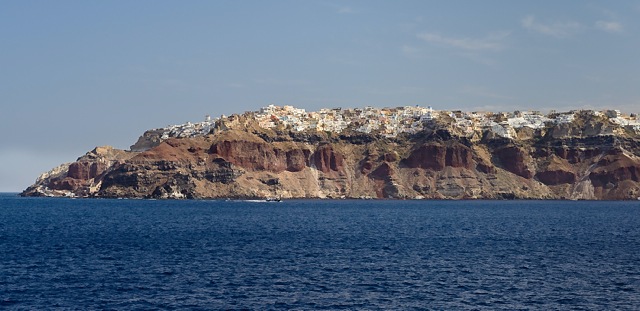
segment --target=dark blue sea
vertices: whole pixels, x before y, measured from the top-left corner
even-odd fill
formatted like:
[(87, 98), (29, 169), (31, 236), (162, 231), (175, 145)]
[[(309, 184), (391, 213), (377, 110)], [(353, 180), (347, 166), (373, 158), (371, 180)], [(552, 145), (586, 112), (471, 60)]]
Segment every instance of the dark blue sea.
[(22, 198), (12, 193), (0, 196), (0, 309), (17, 310), (64, 309), (73, 310), (429, 310), (640, 310), (640, 202), (494, 201), (340, 201), (307, 200), (279, 202), (132, 200)]

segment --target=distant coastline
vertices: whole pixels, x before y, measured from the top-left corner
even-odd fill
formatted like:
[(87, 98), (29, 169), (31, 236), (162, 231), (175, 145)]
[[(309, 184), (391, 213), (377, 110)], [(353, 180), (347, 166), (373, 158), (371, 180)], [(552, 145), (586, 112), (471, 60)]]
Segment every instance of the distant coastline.
[(214, 118), (207, 116), (203, 122), (182, 124), (146, 131), (129, 150), (120, 150), (108, 146), (98, 147), (71, 163), (65, 163), (40, 176), (34, 184), (20, 194), (26, 196), (178, 199), (272, 198), (293, 199), (498, 199), (635, 200), (640, 196), (640, 120), (636, 114), (625, 114), (617, 110), (576, 110), (543, 114), (537, 111), (487, 112), (439, 111), (431, 107), (409, 106), (385, 108), (322, 109), (316, 112), (307, 112), (303, 109), (270, 105), (257, 111)]

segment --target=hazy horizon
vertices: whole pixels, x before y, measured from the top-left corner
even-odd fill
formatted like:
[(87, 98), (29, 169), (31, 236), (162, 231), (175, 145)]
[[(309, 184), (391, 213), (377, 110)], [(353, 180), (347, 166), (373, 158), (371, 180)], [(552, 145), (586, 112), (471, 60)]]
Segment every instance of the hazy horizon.
[(325, 107), (363, 107), (430, 106), (438, 110), (490, 111), (595, 109), (619, 109), (627, 113), (640, 112), (640, 37), (640, 3), (636, 1), (597, 2), (427, 1), (188, 1), (87, 2), (83, 1), (0, 1), (0, 37), (4, 45), (0, 52), (0, 100), (2, 104), (0, 127), (4, 134), (0, 146), (0, 192), (19, 192), (34, 182), (38, 175), (62, 163), (72, 161), (99, 145), (109, 145), (126, 150), (147, 129), (203, 120), (205, 115), (215, 116), (254, 111), (269, 104), (294, 106), (312, 111)]

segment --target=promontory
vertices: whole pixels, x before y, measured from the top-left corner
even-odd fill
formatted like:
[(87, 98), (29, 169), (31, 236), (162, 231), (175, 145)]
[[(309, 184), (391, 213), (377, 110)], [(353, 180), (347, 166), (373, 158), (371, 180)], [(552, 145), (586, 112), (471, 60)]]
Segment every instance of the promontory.
[(322, 109), (313, 113), (290, 106), (269, 105), (257, 111), (214, 118), (206, 117), (203, 122), (181, 124), (146, 131), (128, 151), (105, 146), (96, 148), (71, 163), (63, 164), (42, 175), (23, 192), (22, 196), (57, 196), (72, 197), (200, 199), (209, 198), (251, 199), (256, 198), (464, 199), (522, 199), (635, 200), (640, 198), (640, 121), (635, 114), (624, 114), (617, 110), (576, 110), (565, 112), (514, 111), (505, 113), (485, 112), (439, 111), (429, 107), (411, 106), (391, 108)]

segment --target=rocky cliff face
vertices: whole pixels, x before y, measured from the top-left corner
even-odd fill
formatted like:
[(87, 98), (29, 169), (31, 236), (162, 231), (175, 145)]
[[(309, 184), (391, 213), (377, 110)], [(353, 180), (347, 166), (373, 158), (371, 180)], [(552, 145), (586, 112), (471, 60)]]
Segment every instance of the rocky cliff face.
[(76, 160), (76, 162), (63, 164), (41, 175), (36, 181), (36, 183), (25, 190), (21, 195), (28, 196), (69, 196), (74, 197), (78, 196), (83, 197), (93, 196), (101, 187), (104, 176), (114, 168), (118, 163), (123, 163), (134, 155), (133, 153), (121, 150), (115, 149), (109, 146), (97, 147)]
[(260, 129), (238, 116), (222, 129), (200, 137), (159, 139), (150, 134), (140, 139), (134, 151), (124, 151), (106, 147), (97, 148), (70, 164), (63, 165), (45, 174), (22, 193), (26, 196), (44, 195), (90, 197), (173, 198), (375, 198), (424, 199), (587, 199), (604, 200), (637, 199), (640, 195), (640, 142), (635, 134), (617, 132), (608, 124), (597, 121), (580, 119), (569, 125), (553, 126), (535, 131), (524, 128), (515, 132), (513, 140), (481, 132), (463, 136), (445, 124), (432, 124), (416, 134), (407, 134), (392, 138), (360, 133), (338, 135), (314, 132), (303, 133), (277, 129)]

